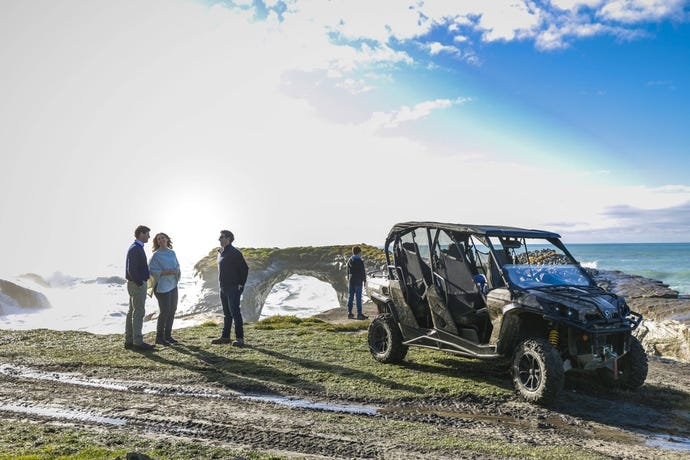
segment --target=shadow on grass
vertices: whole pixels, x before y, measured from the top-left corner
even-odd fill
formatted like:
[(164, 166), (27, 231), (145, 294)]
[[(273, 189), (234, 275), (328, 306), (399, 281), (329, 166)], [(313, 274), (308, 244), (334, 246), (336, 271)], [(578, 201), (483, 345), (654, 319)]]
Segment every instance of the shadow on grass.
[(363, 371), (321, 361), (295, 357), (280, 352), (259, 347), (253, 347), (254, 350), (272, 357), (293, 363), (302, 367), (352, 379), (357, 379), (369, 381), (392, 389), (408, 391), (414, 393), (422, 394), (426, 392), (425, 388), (418, 386), (399, 383), (399, 382), (382, 378), (368, 372)]
[(235, 390), (260, 393), (277, 393), (279, 386), (293, 387), (312, 392), (323, 392), (323, 387), (313, 382), (306, 381), (290, 373), (251, 361), (236, 359), (211, 352), (197, 346), (178, 343), (172, 349), (193, 359), (192, 361), (184, 361), (169, 359), (155, 353), (147, 353), (143, 355), (152, 361), (159, 363), (182, 368), (200, 375), (210, 382), (216, 383)]
[(470, 380), (479, 384), (492, 385), (503, 389), (512, 390), (513, 386), (510, 374), (506, 365), (495, 360), (487, 361), (449, 356), (445, 353), (439, 352), (443, 354), (437, 358), (433, 359), (434, 363), (411, 361), (405, 361), (401, 364), (408, 369), (418, 372), (422, 372), (445, 377), (452, 379), (463, 379)]

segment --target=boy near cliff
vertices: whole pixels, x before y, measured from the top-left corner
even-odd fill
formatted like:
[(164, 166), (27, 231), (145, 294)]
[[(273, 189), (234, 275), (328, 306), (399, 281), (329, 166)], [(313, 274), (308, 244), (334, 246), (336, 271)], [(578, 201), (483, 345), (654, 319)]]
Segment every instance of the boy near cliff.
[(125, 336), (125, 349), (132, 349), (144, 351), (155, 349), (154, 345), (143, 342), (142, 328), (145, 311), (145, 301), (147, 293), (147, 283), (149, 276), (149, 271), (144, 246), (150, 237), (150, 228), (140, 225), (135, 230), (135, 240), (128, 249), (126, 260), (126, 270), (127, 288), (129, 296), (129, 309), (126, 317)]
[(364, 263), (361, 257), (361, 247), (355, 246), (352, 250), (352, 254), (347, 263), (347, 274), (349, 282), (349, 293), (347, 306), (348, 308), (348, 319), (354, 319), (353, 311), (353, 298), (356, 297), (357, 315), (357, 320), (363, 320), (368, 318), (362, 313), (362, 287), (366, 280), (366, 276)]
[[(248, 266), (241, 252), (232, 245), (235, 236), (229, 230), (221, 230), (219, 240), (221, 247), (217, 256), (221, 302), (223, 307), (224, 321), (221, 337), (213, 340), (211, 344), (223, 344), (230, 343), (234, 346), (240, 347), (244, 346), (243, 321), (240, 308), (241, 295), (248, 276)], [(231, 343), (230, 334), (233, 321), (234, 319), (236, 340)]]

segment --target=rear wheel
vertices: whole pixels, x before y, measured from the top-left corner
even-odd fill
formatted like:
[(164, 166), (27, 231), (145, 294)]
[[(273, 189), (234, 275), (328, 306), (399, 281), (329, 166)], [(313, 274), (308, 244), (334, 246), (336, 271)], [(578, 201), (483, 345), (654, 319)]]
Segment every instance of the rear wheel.
[(613, 371), (608, 368), (598, 369), (598, 374), (601, 381), (605, 384), (611, 386), (634, 390), (642, 386), (645, 382), (648, 371), (648, 359), (644, 348), (636, 337), (631, 337), (629, 349), (627, 353), (618, 360), (618, 378), (614, 379)]
[(548, 404), (554, 400), (563, 387), (564, 381), (563, 363), (557, 350), (545, 339), (526, 339), (518, 345), (513, 356), (512, 372), (514, 385), (521, 397), (528, 401), (541, 404)]
[(386, 315), (375, 317), (369, 326), (368, 331), (368, 344), (373, 357), (378, 361), (384, 363), (398, 363), (403, 360), (409, 348), (402, 343), (402, 335), (398, 326), (391, 316)]

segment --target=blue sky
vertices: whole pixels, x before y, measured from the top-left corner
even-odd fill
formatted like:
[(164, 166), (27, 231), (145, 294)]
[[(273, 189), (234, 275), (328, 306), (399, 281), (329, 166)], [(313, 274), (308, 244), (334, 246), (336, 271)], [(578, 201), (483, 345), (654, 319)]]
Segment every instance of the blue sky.
[[(560, 232), (567, 242), (621, 242), (690, 241), (690, 194), (688, 150), (690, 143), (690, 2), (677, 0), (427, 1), (305, 1), (77, 0), (28, 2), (7, 0), (0, 3), (0, 125), (3, 179), (0, 185), (2, 270), (97, 270), (120, 262), (133, 230), (140, 222), (174, 237), (181, 255), (194, 259), (214, 247), (221, 227), (235, 231), (238, 246), (283, 246), (356, 243), (380, 244), (392, 224), (410, 219), (523, 226)], [(92, 249), (76, 257), (71, 243), (75, 238)]]

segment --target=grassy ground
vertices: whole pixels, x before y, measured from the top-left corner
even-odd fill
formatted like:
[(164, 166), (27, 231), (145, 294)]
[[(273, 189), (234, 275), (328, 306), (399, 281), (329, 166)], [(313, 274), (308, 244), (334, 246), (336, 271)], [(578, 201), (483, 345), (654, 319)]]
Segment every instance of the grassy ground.
[(137, 353), (124, 351), (122, 335), (98, 335), (74, 331), (60, 332), (51, 330), (3, 331), (0, 336), (0, 356), (14, 363), (33, 367), (71, 369), (88, 368), (92, 377), (120, 375), (124, 378), (131, 378), (145, 371), (146, 380), (162, 383), (212, 383), (243, 391), (250, 391), (307, 395), (318, 394), (349, 399), (385, 401), (446, 396), (475, 395), (485, 397), (504, 397), (512, 394), (512, 384), (496, 364), (459, 358), (430, 350), (414, 349), (402, 365), (383, 365), (373, 360), (368, 351), (366, 340), (367, 321), (352, 321), (345, 324), (332, 324), (315, 318), (275, 317), (246, 326), (247, 347), (239, 349), (225, 345), (211, 345), (209, 341), (219, 335), (219, 326), (212, 322), (196, 327), (175, 331), (182, 346), (164, 348), (159, 346), (155, 352)]
[[(142, 381), (160, 384), (298, 396), (314, 400), (349, 401), (381, 407), (396, 407), (396, 416), (388, 419), (386, 415), (372, 417), (323, 412), (310, 412), (305, 426), (336, 439), (367, 439), (388, 440), (387, 447), (403, 449), (411, 448), (434, 459), (434, 452), (472, 452), (490, 457), (529, 458), (601, 458), (602, 446), (582, 449), (590, 435), (586, 428), (579, 448), (573, 450), (569, 433), (581, 429), (568, 417), (565, 437), (557, 438), (551, 422), (529, 421), (534, 413), (527, 405), (527, 413), (509, 415), (505, 421), (520, 426), (504, 432), (495, 422), (481, 424), (481, 414), (475, 419), (420, 409), (438, 403), (441, 410), (456, 402), (469, 404), (495, 417), (491, 406), (514, 409), (514, 391), (507, 370), (498, 363), (460, 358), (437, 351), (414, 348), (401, 365), (382, 365), (372, 358), (367, 347), (366, 332), (369, 321), (343, 321), (329, 322), (316, 318), (274, 317), (245, 326), (246, 348), (236, 348), (229, 345), (211, 345), (211, 340), (219, 335), (220, 326), (213, 322), (174, 332), (179, 344), (173, 347), (158, 347), (154, 352), (140, 353), (123, 350), (123, 335), (97, 335), (83, 332), (46, 330), (0, 331), (0, 363), (56, 372), (74, 372), (93, 378)], [(233, 444), (188, 438), (144, 431), (119, 430), (25, 417), (0, 421), (0, 459), (100, 459), (127, 458), (127, 452), (141, 452), (154, 459), (221, 458), (273, 459), (286, 457), (265, 448), (243, 449)], [(278, 421), (301, 416), (288, 408), (275, 408), (272, 416)], [(21, 399), (8, 387), (0, 403)], [(1, 384), (20, 387), (18, 382), (0, 377)], [(486, 435), (473, 429), (482, 425), (487, 427)], [(660, 393), (655, 387), (650, 387), (651, 394)], [(64, 395), (65, 403), (69, 408), (69, 395)], [(405, 416), (406, 407), (411, 408), (409, 417)], [(617, 430), (609, 439), (620, 434)]]
[[(245, 338), (249, 346), (240, 349), (225, 345), (211, 345), (210, 340), (218, 336), (219, 326), (213, 322), (190, 328), (175, 331), (181, 345), (168, 348), (158, 347), (155, 352), (139, 353), (123, 350), (123, 335), (97, 335), (83, 332), (46, 330), (0, 331), (0, 361), (48, 371), (79, 372), (93, 378), (116, 378), (124, 380), (144, 380), (161, 384), (217, 386), (241, 391), (334, 398), (384, 404), (431, 397), (477, 397), (502, 398), (512, 394), (510, 382), (501, 371), (482, 362), (462, 359), (431, 351), (415, 349), (403, 365), (382, 365), (371, 358), (366, 343), (367, 321), (352, 321), (342, 324), (333, 324), (315, 318), (276, 317), (246, 326)], [(277, 458), (264, 452), (242, 451), (177, 440), (162, 440), (119, 431), (108, 434), (108, 445), (103, 445), (101, 434), (54, 422), (27, 421), (0, 422), (0, 459), (67, 458), (71, 459), (124, 458), (133, 447), (153, 458)], [(460, 445), (450, 436), (433, 441), (448, 447)], [(416, 430), (421, 446), (425, 444), (423, 433)], [(487, 378), (486, 370), (497, 374)]]

